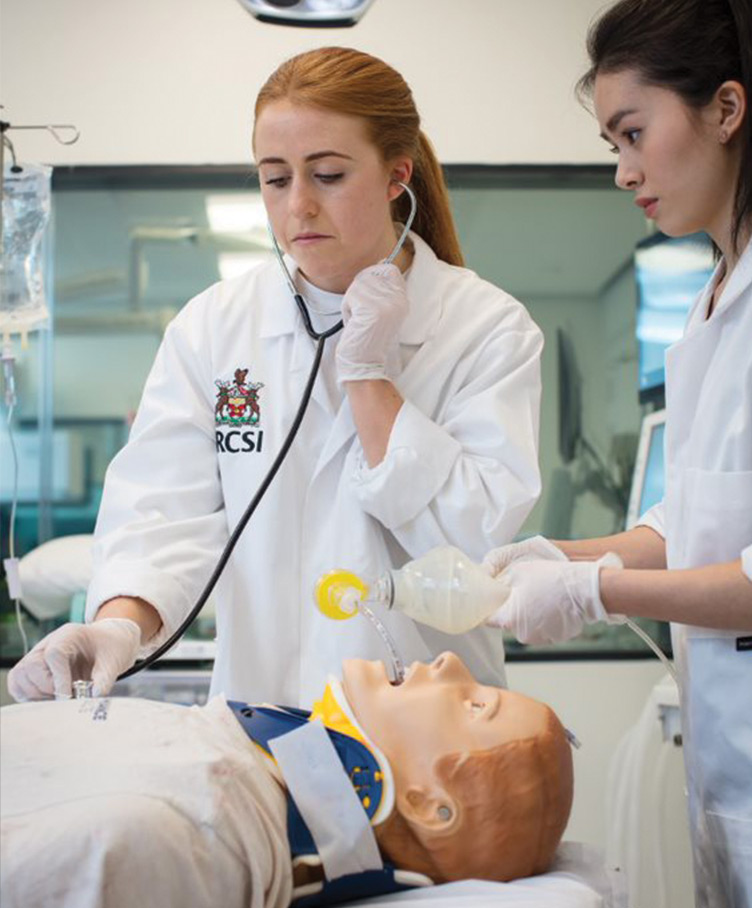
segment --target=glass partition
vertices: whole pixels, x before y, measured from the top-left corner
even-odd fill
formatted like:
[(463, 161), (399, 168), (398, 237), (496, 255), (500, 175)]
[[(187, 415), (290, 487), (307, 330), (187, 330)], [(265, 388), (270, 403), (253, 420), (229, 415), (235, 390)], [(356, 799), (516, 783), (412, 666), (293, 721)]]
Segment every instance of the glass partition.
[[(106, 466), (125, 441), (150, 366), (167, 323), (187, 300), (215, 281), (246, 269), (270, 253), (258, 188), (247, 167), (60, 168), (53, 175), (54, 251), (53, 489), (49, 529), (41, 532), (32, 482), (17, 505), (16, 551), (23, 556), (49, 539), (92, 533)], [(633, 266), (635, 247), (647, 235), (643, 215), (613, 186), (613, 171), (606, 167), (486, 167), (454, 165), (446, 168), (454, 210), (468, 266), (522, 301), (545, 333), (540, 445), (544, 492), (519, 534), (569, 538), (610, 533), (624, 528), (640, 427), (648, 408), (638, 402), (638, 364), (635, 334), (636, 286)], [(644, 655), (646, 646), (626, 628), (594, 626), (573, 642), (555, 647), (524, 647), (509, 640), (509, 658), (570, 658)], [(17, 430), (33, 448), (37, 436), (36, 404), (40, 374), (33, 345), (18, 365)], [(0, 656), (6, 665), (21, 653), (12, 605), (3, 584), (0, 617)], [(31, 643), (80, 609), (81, 596), (72, 590), (69, 605), (41, 618), (23, 612)], [(4, 558), (11, 504), (5, 487), (0, 502)], [(193, 632), (194, 640), (210, 639), (214, 629), (210, 612)], [(667, 646), (666, 626), (642, 621), (649, 632)]]

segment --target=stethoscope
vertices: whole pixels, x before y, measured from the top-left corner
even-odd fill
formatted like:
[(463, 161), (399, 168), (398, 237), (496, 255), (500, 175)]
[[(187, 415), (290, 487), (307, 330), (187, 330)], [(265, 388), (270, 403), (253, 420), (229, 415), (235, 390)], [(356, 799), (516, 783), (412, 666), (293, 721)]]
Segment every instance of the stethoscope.
[[(344, 325), (342, 319), (324, 332), (315, 331), (305, 299), (296, 286), (284, 260), (283, 254), (270, 226), (269, 231), (274, 252), (291, 294), (298, 308), (307, 333), (317, 344), (312, 365), (295, 417), (275, 459), (229, 538), (208, 581), (193, 607), (184, 620), (171, 636), (152, 653), (119, 675), (117, 680), (125, 679), (150, 666), (177, 643), (202, 610), (221, 575), (239, 539), (285, 459), (299, 429), (308, 406), (323, 355), (326, 340), (340, 331)], [(408, 195), (411, 207), (403, 229), (391, 253), (384, 261), (388, 264), (393, 263), (406, 241), (417, 211), (417, 201), (413, 190), (406, 184), (398, 182)]]

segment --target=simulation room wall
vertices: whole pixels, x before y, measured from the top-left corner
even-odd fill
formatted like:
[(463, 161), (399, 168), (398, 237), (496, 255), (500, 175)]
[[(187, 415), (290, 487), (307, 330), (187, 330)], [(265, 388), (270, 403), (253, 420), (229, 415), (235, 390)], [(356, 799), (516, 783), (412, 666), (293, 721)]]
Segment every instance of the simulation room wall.
[(590, 0), (376, 0), (356, 28), (331, 30), (292, 29), (258, 23), (234, 0), (134, 0), (130, 2), (79, 0), (3, 0), (0, 52), (4, 118), (17, 123), (75, 123), (82, 133), (77, 145), (63, 149), (42, 133), (17, 137), (18, 151), (30, 160), (80, 164), (239, 163), (248, 159), (253, 100), (262, 82), (284, 57), (325, 43), (352, 45), (382, 57), (404, 74), (413, 89), (426, 126), (443, 162), (508, 163), (604, 163), (610, 160), (592, 119), (573, 98), (573, 86), (585, 65), (584, 34), (603, 2)]

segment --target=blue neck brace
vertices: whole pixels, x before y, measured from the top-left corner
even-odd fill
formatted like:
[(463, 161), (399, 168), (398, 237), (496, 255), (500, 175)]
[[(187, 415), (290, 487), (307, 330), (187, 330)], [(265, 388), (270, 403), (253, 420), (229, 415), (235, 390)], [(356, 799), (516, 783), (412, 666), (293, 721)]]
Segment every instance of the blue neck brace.
[[(317, 892), (296, 897), (293, 892), (293, 904), (298, 908), (332, 905), (344, 901), (389, 893), (432, 884), (428, 878), (418, 874), (401, 871), (386, 861), (382, 870), (358, 873), (322, 881)], [(372, 820), (383, 796), (383, 774), (375, 757), (363, 743), (343, 733), (327, 728), (327, 733), (368, 816)], [(248, 736), (272, 760), (269, 741), (294, 730), (309, 721), (310, 712), (288, 707), (252, 706), (236, 701), (228, 701), (229, 707)], [(288, 791), (287, 827), (292, 859), (318, 856), (318, 852), (310, 832)]]

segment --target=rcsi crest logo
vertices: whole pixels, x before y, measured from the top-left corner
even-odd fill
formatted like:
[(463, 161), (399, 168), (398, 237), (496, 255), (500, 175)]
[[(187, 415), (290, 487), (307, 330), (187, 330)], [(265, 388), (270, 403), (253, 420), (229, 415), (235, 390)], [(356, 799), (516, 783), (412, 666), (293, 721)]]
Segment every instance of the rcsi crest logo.
[(246, 382), (249, 369), (237, 368), (234, 373), (234, 381), (214, 380), (217, 387), (217, 400), (215, 406), (215, 423), (219, 426), (229, 426), (233, 427), (252, 426), (256, 427), (260, 425), (261, 415), (258, 393), (265, 385), (260, 382)]
[(237, 368), (234, 373), (234, 381), (215, 380), (217, 391), (217, 398), (215, 406), (216, 439), (217, 453), (233, 454), (262, 453), (264, 430), (260, 428), (261, 412), (258, 396), (260, 390), (265, 386), (260, 382), (247, 382), (248, 370)]

